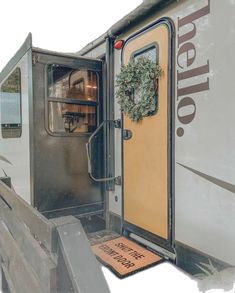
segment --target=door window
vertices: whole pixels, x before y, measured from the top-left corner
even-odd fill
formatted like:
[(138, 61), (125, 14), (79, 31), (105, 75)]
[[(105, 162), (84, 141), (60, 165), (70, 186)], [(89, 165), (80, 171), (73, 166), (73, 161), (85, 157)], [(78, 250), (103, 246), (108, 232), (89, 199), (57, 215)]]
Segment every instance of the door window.
[(159, 62), (158, 61), (158, 52), (157, 47), (158, 46), (154, 45), (140, 50), (137, 51), (139, 52), (134, 53), (134, 59), (139, 59), (137, 58), (143, 57), (148, 59), (155, 63)]
[(48, 128), (51, 133), (60, 134), (74, 134), (89, 133), (95, 130), (97, 123), (98, 92), (98, 74), (94, 71), (83, 69), (72, 69), (68, 67), (53, 64), (48, 66), (47, 70), (48, 82)]
[[(159, 52), (157, 44), (153, 44), (155, 45), (152, 45), (142, 48), (134, 53), (133, 56), (134, 60), (138, 60), (140, 58), (144, 58), (148, 59), (154, 63), (157, 64), (159, 61)], [(150, 115), (154, 115), (157, 111), (158, 107), (158, 81), (156, 80), (154, 80), (154, 86), (156, 94), (155, 97), (155, 103), (153, 106), (152, 114)], [(140, 100), (140, 89), (136, 88), (138, 89), (135, 89), (133, 96), (135, 102), (138, 103)]]

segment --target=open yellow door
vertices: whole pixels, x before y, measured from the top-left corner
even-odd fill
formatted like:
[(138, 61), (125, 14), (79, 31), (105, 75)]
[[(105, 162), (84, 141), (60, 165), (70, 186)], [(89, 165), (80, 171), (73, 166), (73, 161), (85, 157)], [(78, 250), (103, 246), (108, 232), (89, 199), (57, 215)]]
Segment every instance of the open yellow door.
[(168, 205), (169, 199), (168, 180), (170, 180), (168, 167), (169, 153), (169, 147), (168, 134), (170, 122), (170, 108), (168, 104), (169, 62), (169, 35), (170, 33), (169, 28), (165, 23), (161, 23), (130, 39), (126, 44), (123, 50), (123, 61), (126, 65), (131, 58), (142, 55), (152, 60), (160, 65), (163, 70), (163, 73), (159, 80), (158, 91), (157, 112), (151, 116), (145, 117), (139, 122), (132, 122), (125, 114), (124, 119), (124, 129), (131, 130), (133, 137), (129, 140), (124, 140), (123, 152), (124, 158), (124, 220), (127, 227), (129, 225), (144, 233), (152, 235), (159, 239), (168, 240), (169, 236), (169, 209)]

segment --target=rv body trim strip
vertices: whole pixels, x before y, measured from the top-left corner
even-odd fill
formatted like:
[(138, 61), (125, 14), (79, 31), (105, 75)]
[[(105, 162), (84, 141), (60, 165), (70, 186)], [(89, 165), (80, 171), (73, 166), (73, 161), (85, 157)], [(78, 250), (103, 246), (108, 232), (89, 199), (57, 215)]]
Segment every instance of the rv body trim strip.
[(8, 159), (1, 155), (0, 156), (0, 161), (6, 162), (7, 163), (11, 165), (13, 165)]
[(218, 178), (216, 178), (201, 172), (177, 162), (177, 164), (190, 171), (195, 174), (212, 183), (216, 185), (233, 193), (235, 193), (235, 185), (232, 184), (228, 182), (226, 182)]

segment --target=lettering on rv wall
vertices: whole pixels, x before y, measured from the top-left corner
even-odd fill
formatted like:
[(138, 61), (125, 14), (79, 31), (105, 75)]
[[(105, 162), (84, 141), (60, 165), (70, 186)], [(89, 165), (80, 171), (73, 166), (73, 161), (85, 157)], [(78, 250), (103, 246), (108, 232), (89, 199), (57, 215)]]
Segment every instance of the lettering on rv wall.
[[(178, 66), (177, 75), (177, 114), (178, 120), (182, 125), (176, 131), (177, 135), (181, 138), (184, 134), (184, 130), (183, 125), (186, 125), (190, 123), (194, 120), (196, 113), (197, 109), (195, 99), (190, 95), (198, 93), (209, 90), (209, 79), (208, 74), (210, 69), (209, 64), (209, 60), (206, 60), (205, 63), (198, 67), (194, 67), (193, 65), (196, 59), (197, 53), (196, 48), (193, 41), (195, 36), (197, 32), (197, 26), (195, 22), (201, 18), (204, 17), (210, 13), (210, 0), (208, 0), (207, 5), (200, 9), (184, 17), (178, 19), (178, 26), (177, 35), (178, 47), (177, 54), (176, 58)], [(195, 85), (195, 80), (197, 82)]]

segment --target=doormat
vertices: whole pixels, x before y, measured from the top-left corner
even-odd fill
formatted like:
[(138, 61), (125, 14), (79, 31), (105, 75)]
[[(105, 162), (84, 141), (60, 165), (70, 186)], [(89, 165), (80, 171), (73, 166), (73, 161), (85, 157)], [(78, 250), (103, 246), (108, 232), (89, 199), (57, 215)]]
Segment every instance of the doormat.
[(100, 262), (112, 270), (119, 278), (123, 278), (142, 270), (159, 263), (163, 261), (161, 257), (146, 249), (132, 241), (131, 241), (124, 237), (119, 237), (114, 239), (106, 241), (102, 243), (96, 244), (92, 246), (92, 250), (97, 257)]

